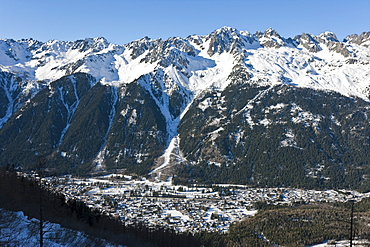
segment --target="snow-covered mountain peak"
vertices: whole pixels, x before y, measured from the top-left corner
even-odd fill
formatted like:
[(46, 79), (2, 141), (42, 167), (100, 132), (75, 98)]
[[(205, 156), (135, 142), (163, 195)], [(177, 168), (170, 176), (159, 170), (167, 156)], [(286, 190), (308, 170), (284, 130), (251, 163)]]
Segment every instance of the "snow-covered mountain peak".
[(264, 37), (274, 37), (281, 38), (281, 37), (276, 30), (271, 27), (269, 27), (263, 34)]
[[(255, 38), (248, 32), (241, 32), (236, 29), (228, 27), (224, 27), (214, 31), (210, 34), (203, 37), (205, 43), (203, 47), (207, 50), (208, 55), (211, 57), (216, 54), (220, 54), (224, 52), (227, 52), (235, 54), (240, 52), (244, 48), (250, 48), (254, 42), (256, 42)], [(253, 46), (256, 47), (256, 45)]]
[(71, 49), (77, 49), (81, 52), (86, 52), (88, 51), (96, 53), (101, 51), (109, 47), (110, 44), (105, 38), (101, 37), (98, 37), (94, 38), (87, 38), (83, 40), (80, 40), (73, 42)]
[(36, 41), (32, 39), (24, 39), (17, 41), (16, 41), (12, 39), (0, 39), (0, 66), (12, 66), (16, 64), (23, 63), (24, 63), (30, 60), (32, 56), (31, 51), (38, 49), (42, 44), (42, 42)]
[(313, 35), (306, 33), (301, 34), (303, 35), (298, 35), (294, 38), (299, 44), (310, 52), (311, 52), (315, 53), (321, 51), (322, 49), (320, 46), (319, 42), (315, 39)]
[(261, 33), (262, 32), (256, 32), (255, 36), (257, 37), (261, 45), (262, 46), (266, 48), (279, 48), (285, 46), (295, 46), (290, 38), (288, 39), (283, 38), (277, 31), (271, 28), (268, 28), (265, 32)]
[(334, 52), (340, 54), (344, 57), (347, 58), (355, 56), (348, 50), (348, 48), (345, 43), (340, 42), (335, 34), (331, 32), (327, 31), (328, 32), (325, 32), (316, 37), (317, 40), (324, 45), (332, 52)]
[[(369, 62), (368, 53), (366, 44), (370, 43), (370, 35), (368, 31), (360, 35), (351, 35), (346, 38), (346, 43), (339, 42), (335, 34), (331, 32), (326, 32), (317, 36), (305, 33), (297, 36), (293, 39), (282, 37), (274, 28), (269, 28), (265, 31), (252, 34), (248, 32), (225, 26), (216, 30), (209, 34), (204, 36), (193, 35), (186, 38), (174, 37), (164, 40), (160, 39), (154, 40), (147, 37), (131, 42), (125, 45), (116, 45), (109, 43), (104, 37), (89, 38), (73, 41), (65, 41), (51, 40), (45, 43), (39, 42), (32, 39), (18, 41), (10, 40), (0, 40), (0, 67), (2, 71), (13, 73), (33, 83), (37, 81), (52, 81), (77, 72), (89, 73), (97, 79), (116, 85), (133, 82), (142, 76), (161, 70), (178, 86), (184, 87), (192, 93), (199, 92), (215, 85), (226, 86), (239, 72), (246, 76), (242, 78), (250, 78), (254, 81), (259, 82), (290, 83), (301, 86), (319, 85), (323, 88), (345, 93), (355, 92), (364, 98), (368, 98), (367, 91), (364, 81), (368, 70), (361, 65)], [(361, 74), (351, 74), (356, 69), (362, 70)], [(347, 82), (353, 80), (352, 76), (356, 77), (357, 83)], [(351, 85), (349, 89), (343, 90), (343, 85)], [(351, 47), (351, 44), (359, 45), (363, 48)], [(338, 83), (333, 83), (333, 78), (338, 78)], [(340, 61), (340, 65), (336, 66), (336, 61)]]
[(252, 37), (252, 35), (249, 31), (245, 30), (240, 31), (240, 34), (246, 37)]
[(344, 41), (345, 42), (352, 43), (360, 45), (367, 47), (369, 47), (370, 45), (370, 32), (368, 31), (369, 32), (364, 32), (359, 35), (355, 34), (350, 35), (345, 38)]
[(130, 42), (124, 46), (130, 51), (130, 56), (129, 58), (130, 60), (135, 59), (151, 48), (157, 44), (157, 41), (155, 41), (146, 36), (144, 38)]
[(43, 51), (48, 51), (56, 54), (60, 53), (64, 53), (69, 51), (72, 50), (78, 51), (80, 53), (85, 53), (89, 52), (92, 53), (96, 53), (108, 48), (110, 44), (105, 38), (101, 37), (96, 37), (98, 38), (87, 38), (79, 40), (73, 41), (68, 41), (50, 40), (43, 44), (40, 48), (36, 53), (37, 54), (45, 52)]
[(234, 33), (238, 32), (237, 29), (227, 26), (224, 26), (220, 28), (215, 30), (215, 31), (212, 32), (212, 34), (217, 35), (222, 35)]
[(323, 33), (318, 36), (318, 38), (324, 41), (325, 42), (331, 41), (332, 42), (339, 42), (339, 41), (337, 37), (333, 32), (327, 31)]

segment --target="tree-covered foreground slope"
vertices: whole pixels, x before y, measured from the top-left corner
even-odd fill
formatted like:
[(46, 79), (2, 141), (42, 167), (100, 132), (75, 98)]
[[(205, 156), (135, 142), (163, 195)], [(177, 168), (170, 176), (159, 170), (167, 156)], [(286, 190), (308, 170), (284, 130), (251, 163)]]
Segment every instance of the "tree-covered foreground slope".
[[(349, 240), (351, 229), (351, 203), (333, 205), (329, 204), (299, 205), (280, 207), (268, 206), (256, 215), (232, 226), (227, 236), (228, 241), (227, 246), (290, 246), (294, 247), (303, 246), (309, 246), (322, 243), (330, 240), (334, 244), (340, 240)], [(369, 199), (356, 204), (355, 202), (354, 207), (352, 231), (352, 239), (361, 240), (370, 240), (369, 217)]]

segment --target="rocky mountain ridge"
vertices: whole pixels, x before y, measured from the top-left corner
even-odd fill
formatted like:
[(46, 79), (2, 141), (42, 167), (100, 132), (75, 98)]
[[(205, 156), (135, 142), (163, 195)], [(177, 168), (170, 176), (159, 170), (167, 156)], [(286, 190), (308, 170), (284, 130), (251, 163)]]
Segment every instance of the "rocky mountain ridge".
[[(357, 161), (367, 167), (367, 159), (342, 158), (344, 154), (351, 156), (354, 149), (366, 151), (368, 147), (368, 113), (370, 62), (369, 32), (347, 36), (342, 43), (332, 32), (326, 32), (317, 36), (305, 33), (292, 38), (283, 38), (273, 28), (253, 34), (228, 27), (223, 27), (206, 36), (192, 35), (185, 38), (174, 37), (166, 40), (153, 40), (147, 37), (124, 45), (113, 45), (102, 37), (69, 42), (52, 40), (45, 43), (33, 40), (0, 40), (0, 151), (3, 163), (11, 163), (28, 169), (35, 165), (38, 156), (46, 157), (49, 168), (53, 171), (82, 173), (105, 170), (120, 169), (141, 174), (181, 175), (182, 180), (226, 181), (260, 184), (264, 181), (279, 181), (279, 175), (266, 174), (263, 169), (255, 176), (256, 167), (269, 166), (273, 171), (277, 166), (284, 173), (293, 162), (297, 171), (303, 175), (298, 178), (321, 184), (332, 184), (326, 170), (335, 163), (339, 170), (354, 166), (350, 162)], [(362, 147), (347, 145), (353, 137), (343, 138), (343, 130), (331, 131), (336, 125), (355, 130), (364, 139)], [(258, 144), (250, 141), (251, 135), (269, 136), (276, 145), (264, 150), (245, 148), (246, 143), (252, 147)], [(294, 151), (301, 150), (300, 160), (282, 159), (292, 147)], [(210, 179), (210, 175), (198, 173), (208, 169), (219, 171), (218, 180)], [(255, 158), (274, 150), (275, 155), (268, 161)], [(315, 148), (331, 154), (324, 156), (312, 153)], [(243, 178), (232, 174), (241, 169), (248, 175)], [(298, 128), (310, 128), (301, 133), (302, 140), (297, 136)], [(330, 144), (321, 144), (322, 137), (331, 139)], [(341, 148), (347, 152), (332, 152), (333, 144), (337, 149)], [(290, 178), (284, 178), (285, 184), (296, 183)], [(301, 147), (316, 141), (321, 143), (310, 147)], [(330, 102), (339, 102), (341, 107), (334, 106)], [(357, 183), (362, 184), (366, 179), (365, 173), (363, 178)], [(306, 95), (306, 101), (300, 101), (302, 95)], [(267, 142), (263, 141), (262, 147), (266, 148)], [(353, 117), (358, 120), (347, 123)], [(308, 161), (311, 155), (317, 158)]]

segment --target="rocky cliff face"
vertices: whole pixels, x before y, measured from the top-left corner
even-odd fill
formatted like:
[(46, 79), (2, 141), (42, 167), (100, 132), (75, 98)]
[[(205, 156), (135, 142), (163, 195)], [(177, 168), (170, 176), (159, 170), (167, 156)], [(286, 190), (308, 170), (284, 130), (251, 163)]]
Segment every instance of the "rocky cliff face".
[(113, 45), (103, 38), (88, 39), (69, 42), (52, 40), (44, 43), (33, 40), (0, 40), (0, 163), (11, 163), (30, 170), (34, 167), (39, 156), (46, 157), (49, 170), (62, 173), (71, 172), (83, 173), (122, 169), (129, 173), (160, 175), (174, 175), (179, 181), (224, 182), (246, 183), (251, 185), (350, 186), (363, 186), (367, 183), (368, 161), (365, 154), (369, 146), (368, 106), (369, 94), (370, 56), (368, 31), (358, 35), (350, 35), (342, 43), (333, 33), (327, 32), (317, 36), (304, 33), (293, 38), (283, 38), (273, 28), (253, 34), (228, 27), (224, 27), (204, 36), (175, 37), (167, 40), (152, 40), (148, 37), (123, 45)]

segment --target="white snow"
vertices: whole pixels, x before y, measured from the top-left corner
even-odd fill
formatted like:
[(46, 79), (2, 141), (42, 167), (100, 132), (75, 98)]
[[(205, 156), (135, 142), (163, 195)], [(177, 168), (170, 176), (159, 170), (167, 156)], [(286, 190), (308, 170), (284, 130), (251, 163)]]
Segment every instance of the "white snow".
[(198, 104), (198, 108), (199, 108), (203, 111), (204, 111), (212, 105), (212, 100), (209, 98), (207, 98)]
[(164, 153), (161, 157), (163, 160), (162, 164), (150, 172), (150, 174), (157, 173), (160, 175), (162, 170), (170, 166), (173, 166), (185, 160), (180, 150), (179, 145), (180, 139), (178, 134), (172, 138), (169, 145), (168, 146)]
[[(369, 101), (370, 49), (364, 46), (352, 44), (346, 46), (355, 56), (357, 63), (351, 64), (346, 57), (328, 49), (327, 45), (320, 43), (321, 51), (314, 54), (301, 47), (285, 46), (278, 48), (265, 48), (260, 44), (270, 38), (263, 36), (259, 38), (246, 31), (239, 31), (226, 26), (206, 36), (192, 36), (186, 39), (177, 38), (176, 41), (182, 41), (193, 48), (195, 55), (184, 52), (174, 44), (168, 44), (168, 48), (155, 61), (145, 62), (148, 55), (156, 55), (155, 45), (163, 42), (158, 40), (146, 40), (141, 42), (149, 42), (139, 56), (134, 58), (130, 56), (138, 47), (109, 44), (104, 38), (84, 39), (84, 50), (76, 46), (77, 42), (68, 42), (52, 40), (38, 46), (31, 50), (27, 49), (36, 41), (18, 41), (0, 40), (0, 71), (14, 73), (24, 79), (23, 93), (36, 92), (41, 89), (40, 83), (47, 83), (76, 72), (86, 72), (93, 76), (103, 84), (116, 87), (137, 81), (150, 93), (165, 118), (168, 133), (167, 148), (163, 155), (162, 169), (174, 160), (169, 158), (172, 154), (177, 156), (177, 160), (182, 159), (179, 151), (177, 127), (181, 119), (186, 113), (195, 98), (210, 90), (224, 90), (231, 82), (229, 76), (235, 66), (240, 66), (250, 74), (250, 83), (262, 86), (270, 86), (267, 90), (263, 90), (234, 115), (242, 114), (252, 129), (257, 123), (267, 127), (271, 122), (266, 119), (254, 120), (250, 112), (259, 99), (275, 85), (284, 84), (321, 90), (332, 90), (347, 96), (358, 96)], [(292, 117), (292, 122), (316, 124), (320, 121), (320, 117), (299, 108)], [(175, 91), (183, 94), (185, 98), (179, 116), (173, 116), (170, 111), (169, 99)], [(10, 95), (14, 90), (0, 84), (4, 89), (9, 102), (5, 116), (0, 119), (0, 129), (12, 114), (16, 99)], [(222, 52), (218, 51), (210, 56), (208, 52), (212, 38), (218, 35), (219, 40), (225, 39), (225, 46), (230, 46)], [(212, 104), (211, 99), (206, 99), (197, 105), (203, 112)], [(79, 101), (73, 106), (64, 102), (69, 117), (73, 115)], [(276, 112), (286, 105), (279, 104), (265, 109), (265, 113)], [(271, 40), (283, 45), (285, 41), (277, 35), (272, 35)], [(326, 39), (334, 37), (332, 33), (324, 33), (320, 37)], [(130, 120), (130, 124), (135, 124), (135, 112), (133, 111)], [(164, 67), (159, 64), (168, 58), (169, 66)], [(70, 120), (68, 120), (60, 141), (69, 127)], [(171, 59), (182, 58), (177, 60), (173, 64)], [(126, 115), (127, 111), (122, 111), (121, 115)], [(13, 84), (15, 90), (20, 86)], [(274, 30), (270, 29), (265, 33), (270, 33)], [(237, 41), (240, 45), (235, 47)], [(155, 79), (157, 84), (152, 84)], [(103, 157), (102, 152), (98, 157)]]
[(306, 127), (307, 126), (311, 126), (313, 127), (315, 131), (320, 131), (319, 124), (319, 123), (322, 119), (322, 116), (305, 111), (300, 107), (295, 104), (292, 104), (291, 113), (292, 117), (293, 116), (291, 120), (294, 123), (304, 123)]
[[(0, 208), (0, 216), (5, 217), (0, 219), (0, 243), (4, 243), (7, 246), (39, 246), (39, 220), (34, 218), (29, 218), (22, 213), (21, 211), (17, 212), (8, 211)], [(44, 222), (43, 228), (44, 232), (44, 246), (54, 247), (73, 246), (97, 246), (96, 243), (97, 238), (91, 237), (82, 232), (65, 228), (56, 223)], [(100, 239), (98, 240), (105, 246), (122, 246), (120, 245), (115, 245), (108, 243), (106, 240)]]
[(122, 54), (118, 55), (120, 54), (114, 55), (114, 57), (115, 61), (112, 61), (113, 64), (116, 70), (117, 70), (118, 78), (117, 80), (121, 83), (129, 83), (135, 80), (139, 79), (139, 77), (143, 75), (148, 74), (154, 70), (157, 66), (157, 63), (144, 63), (140, 62), (142, 58), (144, 58), (147, 53), (147, 52), (143, 54), (134, 60), (131, 60), (129, 53), (128, 54), (129, 50), (125, 50), (127, 51)]
[(287, 139), (283, 139), (280, 143), (280, 147), (292, 147), (300, 149), (303, 149), (299, 147), (298, 147), (295, 139), (295, 135), (292, 131), (291, 129), (287, 129), (285, 133), (284, 134), (286, 138)]
[(170, 216), (169, 217), (175, 218), (179, 218), (183, 221), (190, 221), (190, 220), (189, 216), (185, 215), (183, 215), (180, 211), (176, 210), (165, 210), (164, 209), (163, 214)]
[(162, 164), (158, 167), (151, 171), (150, 173), (154, 173), (159, 171), (166, 167), (170, 164), (170, 159), (172, 152), (175, 147), (175, 142), (178, 142), (178, 136), (177, 136), (171, 140), (170, 143), (167, 148), (162, 157), (164, 158), (164, 160)]
[(270, 119), (264, 118), (264, 119), (259, 121), (259, 125), (260, 124), (266, 127), (272, 124), (272, 121)]
[(76, 83), (77, 83), (75, 78), (73, 77), (75, 76), (70, 76), (69, 78), (73, 87), (74, 94), (75, 100), (73, 104), (72, 105), (68, 105), (68, 104), (65, 100), (63, 91), (61, 87), (58, 88), (60, 94), (60, 98), (62, 103), (65, 107), (67, 111), (67, 119), (65, 128), (62, 131), (58, 146), (61, 144), (64, 138), (65, 134), (69, 128), (72, 120), (72, 118), (80, 102), (79, 96), (78, 95)]
[[(282, 47), (278, 49), (272, 48), (263, 48), (259, 43), (268, 38), (262, 37), (259, 41), (247, 31), (239, 31), (230, 28), (224, 27), (214, 33), (229, 32), (234, 39), (240, 37), (244, 46), (240, 50), (246, 54), (244, 61), (253, 76), (252, 80), (259, 83), (286, 83), (304, 87), (312, 87), (316, 89), (325, 89), (337, 91), (345, 95), (356, 95), (367, 99), (366, 89), (370, 72), (368, 64), (370, 51), (364, 46), (353, 44), (346, 47), (352, 52), (356, 53), (356, 59), (361, 60), (365, 64), (347, 64), (345, 57), (338, 53), (330, 51), (326, 45), (321, 44), (322, 51), (315, 53), (311, 53), (302, 48)], [(130, 83), (140, 77), (153, 71), (158, 68), (158, 61), (153, 63), (142, 62), (143, 58), (148, 54), (148, 50), (135, 59), (130, 58), (132, 51), (128, 47), (110, 44), (101, 38), (85, 39), (89, 45), (96, 45), (92, 48), (82, 51), (73, 47), (74, 42), (68, 42), (53, 40), (43, 44), (37, 49), (31, 51), (27, 50), (28, 46), (32, 45), (35, 41), (23, 41), (9, 42), (5, 40), (0, 40), (0, 67), (2, 71), (14, 72), (21, 75), (26, 73), (31, 80), (54, 80), (69, 73), (68, 69), (72, 66), (76, 67), (74, 71), (86, 72), (91, 74), (99, 80), (104, 78), (108, 82)], [(191, 36), (199, 41), (199, 45), (192, 41), (188, 43), (193, 46), (197, 52), (196, 56), (186, 55), (180, 52), (188, 62), (186, 70), (191, 75), (189, 79), (181, 81), (181, 85), (196, 94), (213, 86), (221, 89), (229, 84), (227, 78), (235, 64), (238, 56), (227, 52), (215, 53), (212, 57), (207, 53), (209, 44), (211, 40), (201, 36)], [(277, 42), (283, 44), (279, 37), (274, 37)], [(319, 37), (329, 38), (328, 34), (323, 34)], [(7, 55), (11, 54), (15, 59)], [(65, 69), (60, 68), (67, 65)]]
[[(336, 240), (331, 240), (320, 244), (307, 246), (308, 247), (345, 247), (349, 247), (350, 245), (350, 241), (348, 240), (334, 241)], [(353, 240), (352, 246), (362, 247), (366, 247), (369, 246), (370, 242), (367, 240)]]
[(223, 131), (224, 129), (225, 128), (221, 127), (217, 129), (216, 130), (209, 133), (210, 138), (213, 142), (215, 140), (220, 136), (219, 132)]

